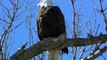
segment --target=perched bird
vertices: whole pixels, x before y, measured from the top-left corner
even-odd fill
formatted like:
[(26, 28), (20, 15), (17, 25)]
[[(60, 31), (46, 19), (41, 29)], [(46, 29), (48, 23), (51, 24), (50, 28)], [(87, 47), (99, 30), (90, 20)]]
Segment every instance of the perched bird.
[[(56, 38), (63, 33), (66, 33), (66, 30), (64, 17), (59, 7), (58, 6), (54, 6), (53, 1), (54, 0), (41, 0), (39, 4), (36, 6), (40, 7), (40, 10), (38, 14), (37, 21), (38, 32), (38, 36), (41, 41), (45, 39), (43, 38), (53, 37), (51, 38)], [(60, 56), (60, 50), (49, 50), (48, 53), (48, 60), (58, 60)], [(68, 55), (68, 49), (67, 48), (63, 48), (62, 50), (61, 48), (62, 53), (67, 53)], [(66, 34), (65, 35), (66, 37)]]

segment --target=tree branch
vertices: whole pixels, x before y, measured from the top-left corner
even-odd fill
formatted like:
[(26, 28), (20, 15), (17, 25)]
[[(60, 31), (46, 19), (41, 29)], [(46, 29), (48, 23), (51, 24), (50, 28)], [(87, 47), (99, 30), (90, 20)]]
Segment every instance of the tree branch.
[(23, 59), (29, 60), (33, 58), (33, 57), (38, 55), (44, 51), (48, 50), (57, 49), (61, 49), (67, 47), (72, 47), (76, 46), (74, 47), (86, 46), (99, 43), (105, 43), (107, 40), (107, 34), (101, 34), (98, 36), (93, 36), (86, 38), (76, 38), (68, 39), (64, 39), (64, 35), (62, 33), (58, 38), (54, 39), (56, 38), (50, 38), (52, 37), (43, 40), (43, 41), (36, 43), (30, 47), (26, 49), (22, 49), (18, 50), (13, 56), (12, 55), (10, 59), (13, 60), (25, 60)]
[(93, 60), (100, 56), (105, 52), (107, 51), (107, 46), (105, 46), (105, 47), (99, 50), (95, 53), (93, 54), (95, 55), (88, 56), (90, 57), (83, 59), (86, 60)]

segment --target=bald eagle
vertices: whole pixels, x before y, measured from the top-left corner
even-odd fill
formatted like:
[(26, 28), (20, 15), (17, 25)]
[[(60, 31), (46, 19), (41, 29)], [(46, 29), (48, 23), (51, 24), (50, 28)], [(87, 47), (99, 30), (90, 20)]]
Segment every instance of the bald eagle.
[[(37, 22), (38, 32), (38, 36), (41, 41), (45, 39), (44, 38), (52, 37), (53, 38), (57, 38), (60, 34), (65, 33), (66, 33), (65, 22), (64, 17), (59, 7), (58, 6), (54, 6), (53, 3), (53, 1), (51, 0), (41, 0), (39, 4), (36, 6), (40, 7), (40, 11), (39, 11), (38, 15), (37, 19), (38, 17)], [(59, 50), (51, 50), (49, 51), (48, 52), (48, 60), (58, 60), (60, 55), (60, 54)], [(63, 53), (67, 53), (68, 55), (68, 49), (66, 48), (62, 48), (64, 49), (61, 49)]]

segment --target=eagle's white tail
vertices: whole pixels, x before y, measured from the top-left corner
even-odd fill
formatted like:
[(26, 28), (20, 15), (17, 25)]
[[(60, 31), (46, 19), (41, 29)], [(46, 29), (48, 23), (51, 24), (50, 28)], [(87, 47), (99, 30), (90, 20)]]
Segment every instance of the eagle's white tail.
[(59, 60), (60, 56), (60, 50), (49, 50), (48, 53), (48, 60)]

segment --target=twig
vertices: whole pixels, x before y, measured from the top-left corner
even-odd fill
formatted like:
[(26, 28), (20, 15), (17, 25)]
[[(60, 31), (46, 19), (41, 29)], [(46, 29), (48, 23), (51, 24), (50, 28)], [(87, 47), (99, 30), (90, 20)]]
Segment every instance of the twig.
[(106, 6), (105, 10), (102, 5), (103, 1), (104, 0), (99, 0), (100, 5), (99, 3), (100, 6), (100, 10), (97, 9), (102, 15), (104, 19), (105, 25), (105, 30), (107, 33), (107, 18), (105, 12), (107, 8)]

